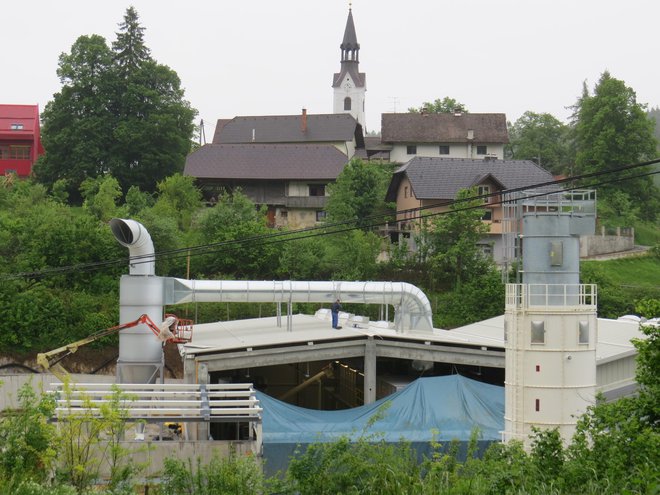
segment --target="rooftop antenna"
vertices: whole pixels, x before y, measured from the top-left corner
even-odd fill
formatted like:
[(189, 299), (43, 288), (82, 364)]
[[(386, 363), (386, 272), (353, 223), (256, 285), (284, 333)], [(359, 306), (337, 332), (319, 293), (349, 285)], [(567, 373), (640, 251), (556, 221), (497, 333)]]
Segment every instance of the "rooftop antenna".
[(400, 98), (395, 96), (389, 96), (391, 97), (387, 97), (391, 100), (391, 105), (392, 111), (393, 113), (397, 113), (397, 104)]
[(201, 145), (205, 145), (206, 143), (206, 139), (205, 132), (204, 123), (203, 119), (201, 119), (199, 129), (200, 129), (199, 134), (199, 144)]

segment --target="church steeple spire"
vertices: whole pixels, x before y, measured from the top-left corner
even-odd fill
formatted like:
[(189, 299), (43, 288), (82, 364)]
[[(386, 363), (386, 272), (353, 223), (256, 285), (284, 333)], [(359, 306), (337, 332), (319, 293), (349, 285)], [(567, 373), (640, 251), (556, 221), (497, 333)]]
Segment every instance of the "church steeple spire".
[(342, 44), (340, 45), (341, 51), (341, 61), (342, 63), (350, 61), (359, 62), (359, 51), (360, 47), (357, 39), (355, 27), (352, 14), (352, 8), (349, 6), (349, 12), (343, 38)]
[(333, 113), (350, 113), (365, 129), (365, 108), (366, 74), (359, 72), (359, 54), (360, 46), (358, 42), (352, 12), (352, 8), (349, 3), (349, 10), (342, 42), (340, 46), (341, 52), (341, 67), (340, 72), (334, 74), (332, 87), (334, 92)]

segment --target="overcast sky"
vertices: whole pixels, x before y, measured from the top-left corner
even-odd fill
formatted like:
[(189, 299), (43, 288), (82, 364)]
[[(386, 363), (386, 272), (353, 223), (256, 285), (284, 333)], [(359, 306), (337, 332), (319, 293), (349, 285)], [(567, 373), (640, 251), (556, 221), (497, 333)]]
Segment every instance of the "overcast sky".
[[(566, 121), (585, 81), (591, 90), (604, 69), (636, 90), (638, 102), (660, 107), (659, 0), (353, 0), (353, 13), (360, 47), (360, 69), (367, 74), (366, 118), (368, 131), (380, 129), (380, 113), (405, 110), (447, 95), (465, 104), (471, 112), (504, 112), (512, 122), (526, 111), (548, 112)], [(128, 5), (137, 8), (153, 58), (177, 71), (188, 99), (204, 121), (209, 142), (217, 119), (243, 115), (297, 114), (305, 107), (309, 113), (332, 113), (332, 75), (339, 70), (341, 42), (348, 12), (348, 2), (337, 0), (177, 0), (46, 0), (16, 1), (2, 0), (0, 103), (39, 104), (41, 109), (61, 87), (56, 72), (59, 53), (68, 52), (78, 35), (100, 34), (111, 44)]]

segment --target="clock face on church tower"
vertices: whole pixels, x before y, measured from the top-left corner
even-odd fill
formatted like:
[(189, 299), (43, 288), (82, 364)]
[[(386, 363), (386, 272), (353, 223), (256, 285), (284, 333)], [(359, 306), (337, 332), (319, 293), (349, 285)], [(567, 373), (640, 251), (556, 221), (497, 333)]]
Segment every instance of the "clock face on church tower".
[(344, 84), (343, 86), (345, 90), (350, 90), (352, 87), (352, 85), (350, 81), (348, 79)]

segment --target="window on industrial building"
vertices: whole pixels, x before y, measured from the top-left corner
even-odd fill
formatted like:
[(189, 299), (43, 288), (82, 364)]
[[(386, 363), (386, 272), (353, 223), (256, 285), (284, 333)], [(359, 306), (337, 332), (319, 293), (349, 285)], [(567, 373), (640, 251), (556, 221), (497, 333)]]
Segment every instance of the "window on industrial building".
[(24, 124), (20, 123), (14, 123), (10, 125), (11, 130), (20, 130), (24, 129)]
[(351, 98), (350, 97), (346, 97), (344, 100), (344, 110), (346, 111), (350, 111), (352, 106)]
[(327, 215), (325, 211), (316, 211), (316, 221), (319, 222), (325, 221)]
[(545, 344), (545, 334), (544, 321), (531, 321), (531, 344)]
[(476, 150), (477, 148), (477, 155), (486, 155), (488, 151), (487, 150), (487, 145), (477, 145)]
[(581, 344), (589, 344), (589, 322), (587, 321), (580, 321), (579, 324), (578, 339), (578, 343)]
[(417, 153), (417, 149), (416, 145), (407, 145), (407, 154), (410, 155), (414, 155)]
[(439, 145), (439, 154), (442, 155), (449, 155), (450, 153), (450, 146), (448, 145)]
[(309, 195), (312, 196), (325, 196), (325, 184), (309, 184)]

